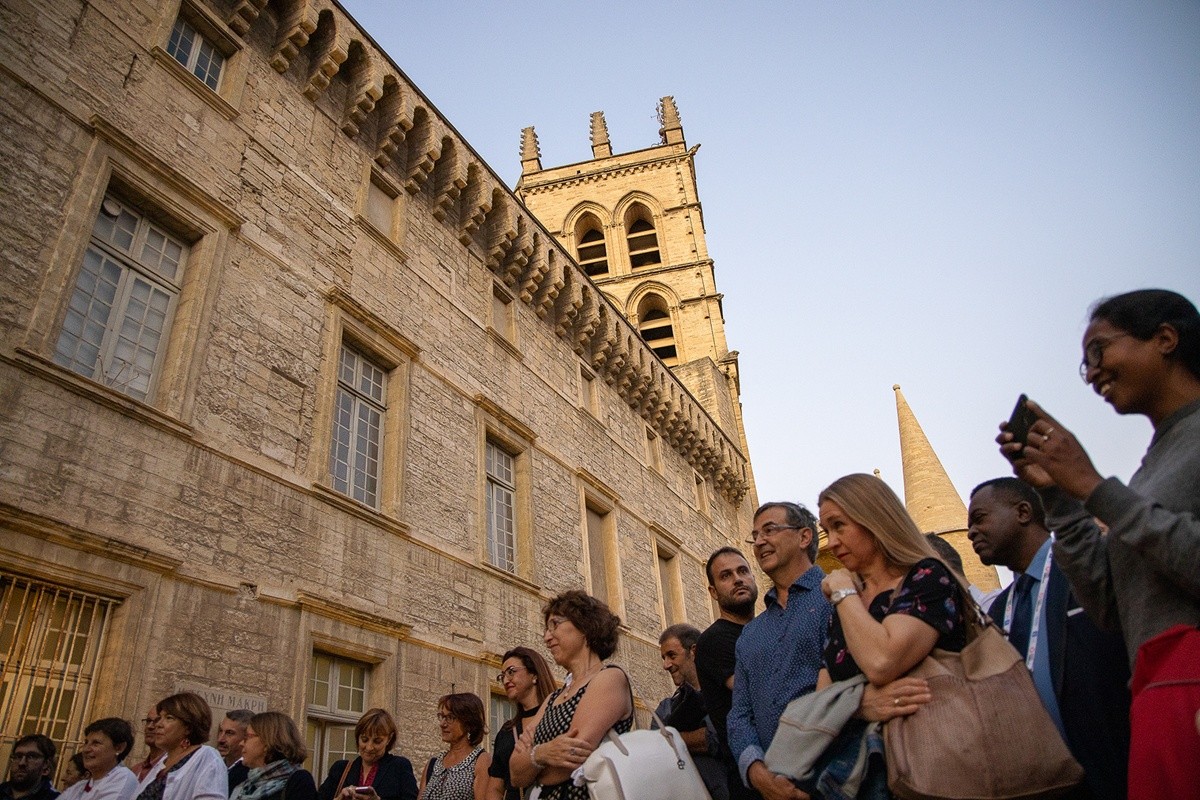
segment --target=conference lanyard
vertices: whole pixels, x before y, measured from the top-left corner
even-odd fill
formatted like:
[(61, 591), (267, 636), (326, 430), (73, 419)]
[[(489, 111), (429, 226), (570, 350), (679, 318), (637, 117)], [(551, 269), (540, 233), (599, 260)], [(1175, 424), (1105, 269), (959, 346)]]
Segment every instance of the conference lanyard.
[[(1047, 590), (1053, 551), (1052, 547), (1047, 550), (1038, 593), (1032, 614), (1029, 643), (1025, 660), (1027, 668), (1032, 672), (1034, 664), (1041, 618)], [(1014, 584), (1014, 591), (1010, 593), (1009, 601), (1006, 605), (1004, 623), (1006, 634), (1011, 632), (1016, 601)]]

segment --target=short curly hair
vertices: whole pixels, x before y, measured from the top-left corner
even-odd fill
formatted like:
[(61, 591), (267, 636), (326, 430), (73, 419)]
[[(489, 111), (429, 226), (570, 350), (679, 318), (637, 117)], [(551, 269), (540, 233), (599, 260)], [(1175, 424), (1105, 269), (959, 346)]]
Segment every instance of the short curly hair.
[(619, 635), (620, 618), (612, 612), (604, 602), (580, 590), (568, 590), (551, 599), (542, 609), (544, 622), (548, 624), (550, 616), (555, 615), (563, 617), (571, 622), (583, 635), (589, 648), (602, 659), (607, 659), (616, 651)]

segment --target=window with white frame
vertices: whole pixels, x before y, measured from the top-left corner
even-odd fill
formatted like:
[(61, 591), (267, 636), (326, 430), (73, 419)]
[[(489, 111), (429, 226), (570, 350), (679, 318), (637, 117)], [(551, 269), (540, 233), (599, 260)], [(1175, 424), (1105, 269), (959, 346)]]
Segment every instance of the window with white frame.
[(357, 756), (355, 725), (366, 709), (366, 703), (370, 665), (317, 651), (313, 653), (306, 702), (306, 733), (309, 755), (305, 763), (306, 768), (315, 775), (324, 775), (336, 761)]
[(333, 489), (374, 508), (378, 507), (381, 457), (386, 407), (386, 372), (357, 350), (343, 342), (340, 351), (337, 389), (330, 454), (330, 472)]
[(498, 568), (511, 573), (516, 573), (516, 478), (514, 457), (488, 438), (485, 448), (487, 535), (487, 552), (488, 562)]
[(118, 601), (74, 589), (35, 581), (6, 573), (0, 575), (0, 758), (6, 761), (13, 740), (29, 733), (43, 733), (60, 743), (77, 741), (90, 714), (88, 709), (93, 679), (111, 612)]
[(188, 253), (188, 246), (132, 206), (109, 194), (102, 202), (55, 348), (54, 362), (143, 401), (150, 395), (162, 356)]
[(166, 49), (169, 54), (213, 91), (217, 90), (225, 61), (225, 57), (216, 46), (199, 32), (199, 31), (181, 15), (175, 21)]

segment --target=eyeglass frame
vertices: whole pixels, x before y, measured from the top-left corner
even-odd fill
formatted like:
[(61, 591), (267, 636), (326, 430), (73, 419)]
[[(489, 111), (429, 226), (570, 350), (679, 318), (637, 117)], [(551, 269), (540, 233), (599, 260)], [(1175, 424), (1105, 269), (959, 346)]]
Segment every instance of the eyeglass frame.
[(1087, 373), (1092, 369), (1097, 369), (1102, 366), (1104, 353), (1109, 345), (1120, 338), (1132, 336), (1129, 332), (1120, 332), (1107, 337), (1098, 337), (1085, 344), (1083, 357), (1080, 363), (1079, 372), (1081, 379), (1086, 383), (1088, 382)]
[(503, 685), (506, 677), (511, 677), (521, 671), (530, 672), (524, 665), (514, 665), (500, 671), (495, 677), (497, 683)]
[(436, 715), (437, 720), (439, 723), (455, 721), (459, 718), (455, 714), (445, 714), (439, 711)]
[(778, 533), (783, 530), (803, 530), (809, 526), (785, 524), (780, 525), (769, 521), (763, 528), (761, 532), (752, 532), (750, 538), (743, 540), (747, 543), (753, 545), (757, 542), (759, 538), (772, 538)]

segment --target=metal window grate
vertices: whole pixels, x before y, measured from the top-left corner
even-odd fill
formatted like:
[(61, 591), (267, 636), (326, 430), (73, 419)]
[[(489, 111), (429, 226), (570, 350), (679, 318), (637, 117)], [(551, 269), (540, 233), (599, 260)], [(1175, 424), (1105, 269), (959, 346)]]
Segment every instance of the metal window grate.
[(45, 733), (61, 747), (60, 763), (73, 753), (78, 744), (89, 707), (94, 672), (105, 638), (111, 610), (120, 601), (64, 587), (41, 583), (6, 573), (0, 573), (0, 763), (6, 763), (15, 739), (30, 733)]

